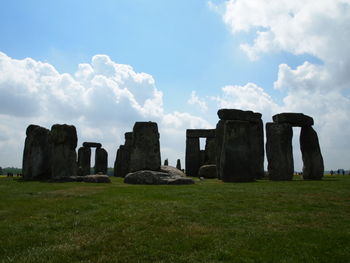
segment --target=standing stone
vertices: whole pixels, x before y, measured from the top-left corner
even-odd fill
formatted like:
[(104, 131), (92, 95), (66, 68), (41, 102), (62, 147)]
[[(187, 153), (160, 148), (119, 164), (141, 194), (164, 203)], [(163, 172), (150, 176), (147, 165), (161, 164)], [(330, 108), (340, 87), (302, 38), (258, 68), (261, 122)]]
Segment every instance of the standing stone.
[(51, 152), (52, 148), (50, 138), (50, 131), (42, 127), (35, 125), (29, 125), (26, 131), (26, 137), (23, 156), (23, 165), (22, 163), (23, 171), (23, 178), (26, 180), (32, 180), (51, 179)]
[(198, 176), (198, 172), (200, 167), (201, 158), (200, 151), (200, 142), (199, 138), (188, 138), (187, 136), (186, 141), (186, 156), (185, 163), (186, 175), (189, 176), (194, 177)]
[(103, 148), (96, 148), (95, 159), (95, 174), (101, 173), (103, 174), (107, 174), (108, 160), (108, 155), (107, 151)]
[(206, 139), (205, 152), (205, 156), (204, 165), (207, 165), (216, 164), (216, 142), (215, 137), (213, 138), (208, 138)]
[(252, 156), (253, 173), (255, 174), (255, 179), (260, 179), (264, 177), (264, 140), (263, 123), (261, 119), (259, 120), (254, 122), (250, 122), (250, 137)]
[(220, 165), (221, 161), (220, 162), (221, 157), (222, 147), (224, 134), (224, 130), (225, 120), (221, 120), (217, 123), (216, 128), (216, 135), (215, 139), (216, 145), (216, 163), (217, 175), (218, 179), (221, 179), (220, 169)]
[(169, 164), (168, 159), (165, 159), (164, 164), (164, 166), (168, 166)]
[(250, 137), (250, 126), (248, 121), (226, 121), (224, 127), (224, 136), (223, 140), (221, 156), (220, 161), (220, 171), (221, 179), (225, 182), (243, 182), (254, 181), (255, 177), (251, 163), (252, 156), (251, 152)]
[(52, 152), (52, 176), (54, 179), (58, 179), (71, 176), (76, 176), (77, 172), (76, 151), (75, 151), (77, 144), (77, 134), (76, 129), (74, 126), (63, 124), (64, 125), (56, 124), (51, 127)]
[(205, 163), (205, 150), (200, 150), (200, 166), (204, 165)]
[(130, 161), (130, 172), (133, 172), (141, 170), (151, 170), (156, 171), (160, 169), (161, 162), (160, 151), (159, 136), (157, 123), (153, 122), (136, 122), (133, 128), (133, 145), (131, 150)]
[(320, 148), (319, 143), (318, 137), (316, 131), (310, 126), (306, 127), (302, 127), (300, 135), (300, 146), (302, 154), (303, 164), (303, 178), (307, 180), (318, 180), (322, 179), (324, 172), (324, 164), (323, 159)]
[(84, 147), (80, 147), (78, 151), (78, 167), (79, 175), (83, 176), (88, 175), (90, 174), (91, 156), (91, 151), (90, 147), (86, 147), (82, 146)]
[(292, 149), (292, 138), (293, 134), (292, 125), (285, 123), (281, 124), (273, 123), (266, 123), (266, 135), (267, 139), (266, 144), (266, 151), (268, 163), (268, 171), (270, 180), (292, 180), (293, 177), (294, 167)]
[(279, 113), (281, 114), (277, 114), (272, 117), (274, 122), (279, 124), (286, 123), (291, 124), (289, 125), (300, 127), (311, 126), (315, 123), (314, 122), (313, 118), (307, 115), (305, 115), (301, 113)]
[(117, 152), (116, 159), (114, 166), (114, 176), (121, 177), (125, 177), (130, 171), (130, 156), (132, 147), (133, 139), (133, 134), (132, 132), (128, 132), (124, 134), (125, 138), (125, 144), (120, 146)]
[(180, 170), (181, 170), (181, 163), (180, 159), (177, 159), (177, 161), (176, 168)]

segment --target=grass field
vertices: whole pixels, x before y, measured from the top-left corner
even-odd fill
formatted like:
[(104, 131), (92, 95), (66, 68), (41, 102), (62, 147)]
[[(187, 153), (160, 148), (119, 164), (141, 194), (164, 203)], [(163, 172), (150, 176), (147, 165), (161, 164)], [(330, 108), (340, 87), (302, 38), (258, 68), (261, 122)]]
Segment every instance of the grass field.
[(173, 186), (145, 186), (124, 184), (120, 178), (112, 178), (113, 184), (61, 183), (21, 182), (16, 178), (0, 177), (0, 262), (209, 262), (350, 262), (350, 176), (327, 176), (321, 181), (302, 181), (297, 176), (293, 182), (274, 182), (263, 180), (252, 183), (229, 184), (214, 180), (198, 181), (195, 185)]

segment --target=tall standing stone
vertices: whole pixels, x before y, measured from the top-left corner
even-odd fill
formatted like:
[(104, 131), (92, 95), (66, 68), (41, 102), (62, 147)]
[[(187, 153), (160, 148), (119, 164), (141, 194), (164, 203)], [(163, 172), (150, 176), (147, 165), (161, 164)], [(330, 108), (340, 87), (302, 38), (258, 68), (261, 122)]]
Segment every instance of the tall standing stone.
[(252, 155), (251, 151), (250, 138), (250, 126), (248, 121), (226, 121), (224, 128), (224, 133), (221, 156), (220, 161), (220, 171), (221, 179), (225, 182), (241, 182), (254, 181), (255, 177), (251, 163)]
[(83, 147), (85, 146), (78, 148), (78, 166), (79, 174), (84, 176), (90, 174), (91, 156), (91, 151), (90, 147)]
[(164, 166), (168, 166), (169, 164), (169, 163), (168, 159), (165, 159), (164, 162)]
[(132, 132), (128, 132), (124, 134), (125, 138), (125, 144), (120, 146), (117, 152), (116, 159), (114, 166), (114, 176), (121, 177), (125, 177), (128, 172), (129, 174), (130, 170), (130, 157), (132, 146), (133, 140), (133, 136)]
[(186, 140), (186, 154), (185, 163), (186, 175), (194, 177), (198, 176), (198, 172), (200, 167), (201, 160), (200, 147), (200, 141), (198, 137), (187, 137)]
[(23, 156), (23, 165), (22, 163), (23, 171), (23, 178), (26, 180), (32, 180), (51, 179), (51, 150), (50, 131), (42, 127), (35, 125), (29, 125), (26, 131), (26, 137)]
[(52, 154), (52, 177), (56, 179), (72, 176), (76, 176), (77, 172), (76, 151), (75, 151), (77, 144), (77, 134), (76, 129), (74, 126), (63, 124), (64, 125), (56, 124), (51, 127)]
[(108, 155), (107, 151), (103, 148), (96, 148), (95, 159), (95, 174), (101, 173), (103, 174), (107, 174), (108, 164)]
[(224, 134), (224, 130), (225, 120), (219, 120), (219, 121), (216, 126), (216, 135), (215, 139), (216, 145), (216, 162), (217, 176), (220, 180), (221, 178), (220, 170), (221, 170), (220, 166), (221, 160), (220, 162), (221, 157), (222, 147)]
[(181, 170), (181, 163), (180, 159), (177, 159), (177, 161), (176, 168), (180, 170)]
[(319, 143), (318, 137), (316, 131), (310, 126), (306, 126), (301, 128), (300, 139), (300, 146), (302, 154), (303, 164), (303, 178), (307, 180), (318, 180), (322, 179), (324, 172), (324, 166), (323, 159), (320, 148)]
[(264, 140), (263, 123), (261, 119), (258, 119), (260, 120), (250, 122), (250, 137), (252, 156), (253, 173), (255, 174), (255, 179), (260, 179), (264, 177)]
[(141, 170), (151, 170), (156, 171), (160, 169), (161, 163), (160, 151), (159, 136), (158, 128), (157, 123), (153, 122), (136, 122), (133, 128), (133, 145), (131, 150), (130, 159), (130, 172), (133, 172)]
[(216, 142), (215, 137), (213, 138), (206, 138), (205, 151), (205, 159), (204, 163), (205, 165), (209, 165), (216, 164)]
[(293, 132), (291, 124), (285, 123), (280, 124), (274, 123), (266, 123), (266, 135), (267, 139), (266, 144), (266, 151), (268, 163), (268, 171), (270, 180), (292, 180), (294, 171), (294, 167), (292, 149), (292, 140)]

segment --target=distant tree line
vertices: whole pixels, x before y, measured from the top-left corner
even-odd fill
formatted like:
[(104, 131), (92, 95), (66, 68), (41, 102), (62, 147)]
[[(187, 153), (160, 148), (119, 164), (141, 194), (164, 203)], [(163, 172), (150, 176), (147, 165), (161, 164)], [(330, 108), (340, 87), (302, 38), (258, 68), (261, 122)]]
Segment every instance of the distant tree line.
[(0, 167), (0, 175), (7, 175), (7, 173), (17, 174), (21, 174), (22, 173), (22, 169), (21, 168), (11, 167), (6, 167), (4, 168)]

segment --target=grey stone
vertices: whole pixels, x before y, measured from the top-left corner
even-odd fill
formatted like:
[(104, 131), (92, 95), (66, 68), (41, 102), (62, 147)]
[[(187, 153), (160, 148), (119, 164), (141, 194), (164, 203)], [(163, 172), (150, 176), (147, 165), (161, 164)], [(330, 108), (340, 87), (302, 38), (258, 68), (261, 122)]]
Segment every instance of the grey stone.
[(221, 156), (222, 148), (224, 133), (224, 126), (226, 121), (224, 120), (219, 120), (219, 121), (216, 126), (216, 136), (215, 140), (216, 144), (216, 162), (217, 176), (220, 180), (221, 179), (220, 170), (220, 166), (221, 160), (220, 162)]
[(108, 155), (107, 151), (103, 148), (96, 148), (95, 159), (95, 174), (100, 174), (98, 173), (107, 174), (108, 164)]
[(136, 122), (133, 128), (133, 143), (130, 156), (130, 171), (132, 172), (142, 170), (152, 170), (156, 171), (159, 170), (161, 163), (160, 151), (159, 138), (158, 128), (157, 123), (153, 122)]
[(130, 156), (133, 143), (133, 134), (132, 132), (128, 132), (124, 134), (125, 138), (125, 144), (120, 146), (117, 152), (116, 158), (114, 166), (114, 176), (121, 177), (125, 177), (127, 173), (131, 172), (130, 171)]
[(84, 147), (97, 148), (101, 148), (102, 146), (102, 144), (101, 143), (89, 142), (84, 142), (83, 145)]
[(77, 176), (77, 170), (76, 153), (75, 149), (77, 145), (77, 136), (76, 129), (74, 126), (63, 124), (64, 125), (56, 124), (51, 127), (52, 154), (51, 162), (52, 166), (52, 177), (57, 178), (73, 176)]
[(260, 179), (264, 177), (264, 139), (263, 124), (262, 120), (260, 120), (256, 122), (250, 122), (250, 140), (252, 155), (252, 160), (253, 172), (255, 175), (255, 179)]
[(216, 169), (216, 165), (204, 165), (200, 167), (199, 172), (199, 177), (208, 178), (217, 178)]
[(91, 149), (88, 147), (80, 147), (78, 150), (78, 174), (83, 176), (88, 175), (90, 174), (91, 156)]
[(292, 125), (285, 123), (281, 124), (273, 123), (266, 123), (266, 135), (267, 139), (266, 144), (266, 151), (268, 163), (268, 171), (270, 180), (292, 180), (294, 171), (294, 167), (292, 151), (292, 138), (293, 134)]
[(127, 174), (125, 178), (124, 179), (124, 183), (131, 184), (136, 184), (157, 185), (165, 185), (163, 184), (171, 185), (190, 184), (194, 184), (194, 181), (192, 179), (188, 178), (173, 176), (172, 176), (167, 173), (158, 171), (145, 170), (141, 170), (139, 171)]
[(301, 113), (279, 113), (281, 114), (277, 114), (272, 117), (274, 122), (279, 124), (286, 123), (290, 124), (292, 126), (297, 126), (301, 127), (306, 126), (312, 126), (314, 123), (313, 118), (307, 115), (305, 115)]
[(204, 164), (208, 165), (211, 164), (216, 164), (216, 142), (215, 138), (208, 138), (206, 139), (205, 150), (205, 155)]
[(186, 177), (186, 174), (182, 171), (172, 166), (161, 166), (160, 168), (160, 172), (164, 172), (169, 174), (170, 176), (185, 177)]
[(201, 160), (200, 149), (200, 145), (199, 138), (192, 138), (187, 137), (186, 140), (186, 148), (185, 163), (186, 175), (189, 176), (194, 177), (198, 176), (198, 171), (200, 166)]
[(320, 148), (319, 143), (318, 137), (316, 131), (310, 126), (306, 127), (302, 127), (300, 135), (300, 146), (302, 154), (303, 164), (303, 178), (307, 180), (318, 180), (322, 179), (324, 172), (324, 164), (323, 159)]
[(186, 132), (186, 137), (189, 138), (201, 138), (199, 137), (208, 138), (214, 138), (215, 136), (215, 129), (187, 129)]
[(248, 121), (226, 121), (224, 127), (224, 135), (220, 160), (220, 173), (221, 179), (225, 182), (246, 182), (255, 180), (255, 174), (253, 173), (252, 162), (252, 155), (250, 141), (250, 125)]
[(245, 111), (237, 109), (219, 109), (217, 113), (220, 120), (233, 120), (250, 121), (255, 122), (253, 121), (258, 121), (260, 120), (262, 115), (260, 113), (256, 113), (252, 111)]
[(181, 170), (181, 163), (180, 159), (177, 159), (177, 161), (176, 168), (180, 170)]
[(168, 166), (169, 164), (168, 159), (165, 159), (164, 164), (164, 166)]
[(52, 181), (57, 182), (77, 182), (96, 183), (111, 183), (109, 176), (101, 174), (93, 174), (95, 175), (78, 176), (74, 176), (58, 178), (52, 180)]
[(28, 180), (43, 180), (51, 178), (51, 155), (52, 147), (50, 137), (50, 131), (42, 127), (35, 125), (29, 125), (26, 131), (26, 136), (24, 149), (23, 156), (23, 165), (22, 163), (23, 171), (23, 179)]

